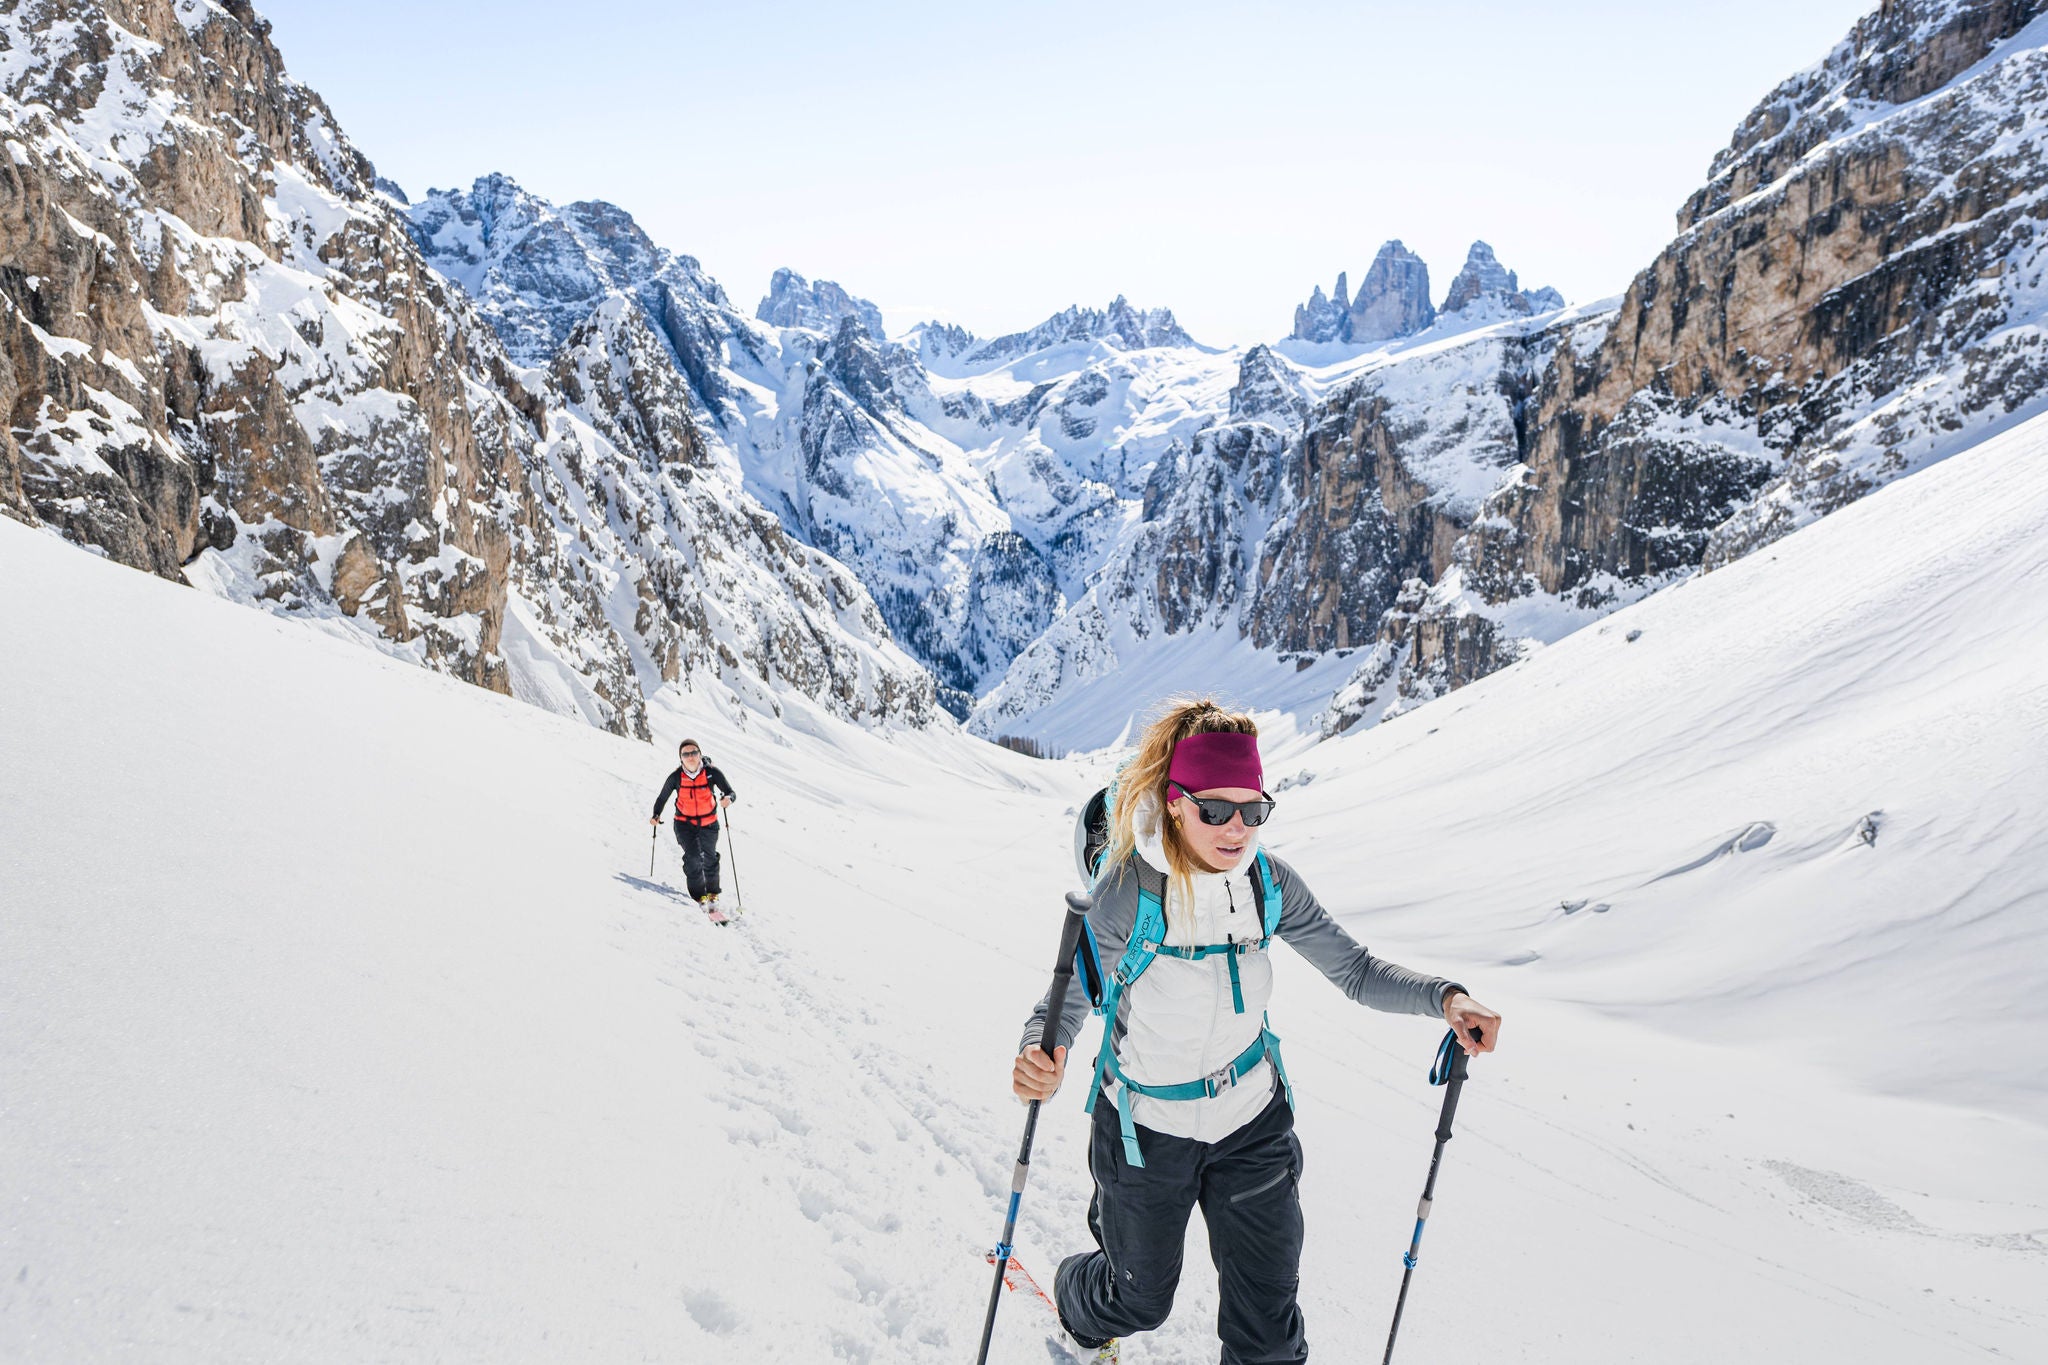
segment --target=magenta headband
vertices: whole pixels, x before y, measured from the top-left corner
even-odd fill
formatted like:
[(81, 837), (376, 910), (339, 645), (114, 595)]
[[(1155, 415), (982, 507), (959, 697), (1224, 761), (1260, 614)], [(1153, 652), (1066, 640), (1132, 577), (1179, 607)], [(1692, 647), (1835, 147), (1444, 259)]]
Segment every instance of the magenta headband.
[(1239, 788), (1263, 791), (1262, 769), (1255, 735), (1235, 732), (1205, 732), (1186, 737), (1175, 746), (1169, 765), (1168, 778), (1188, 794), (1222, 788)]

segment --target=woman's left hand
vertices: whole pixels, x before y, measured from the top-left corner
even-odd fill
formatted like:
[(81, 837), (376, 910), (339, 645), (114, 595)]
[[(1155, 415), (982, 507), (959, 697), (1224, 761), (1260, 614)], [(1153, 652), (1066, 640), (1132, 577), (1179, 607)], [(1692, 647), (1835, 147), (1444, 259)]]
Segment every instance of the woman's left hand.
[(1502, 1020), (1500, 1016), (1462, 992), (1451, 992), (1443, 1001), (1443, 1014), (1466, 1054), (1475, 1055), (1495, 1050)]

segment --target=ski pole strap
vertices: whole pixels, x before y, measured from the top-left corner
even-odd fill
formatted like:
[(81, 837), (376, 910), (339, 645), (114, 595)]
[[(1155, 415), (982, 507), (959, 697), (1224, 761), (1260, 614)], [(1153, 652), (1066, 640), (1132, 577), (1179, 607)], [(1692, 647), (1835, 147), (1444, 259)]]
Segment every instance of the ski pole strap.
[(1439, 1046), (1428, 1078), (1430, 1086), (1441, 1086), (1447, 1084), (1451, 1077), (1453, 1059), (1458, 1049), (1455, 1031), (1447, 1031)]

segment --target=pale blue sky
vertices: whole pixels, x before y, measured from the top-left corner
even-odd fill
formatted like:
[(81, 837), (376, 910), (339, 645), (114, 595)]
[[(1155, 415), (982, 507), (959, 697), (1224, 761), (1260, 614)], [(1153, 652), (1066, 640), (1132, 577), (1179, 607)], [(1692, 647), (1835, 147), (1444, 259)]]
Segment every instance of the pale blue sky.
[(1223, 5), (1200, 2), (990, 4), (616, 3), (575, 8), (528, 0), (474, 6), (421, 0), (259, 0), (292, 73), (324, 93), (356, 144), (413, 195), (501, 170), (555, 202), (601, 197), (627, 208), (660, 244), (697, 256), (749, 312), (778, 264), (837, 281), (882, 305), (893, 329), (935, 315), (988, 335), (1024, 326), (1072, 302), (1169, 305), (1198, 339), (1218, 345), (1283, 336), (1294, 304), (1347, 269), (1355, 286), (1381, 241), (1398, 236), (1427, 259), (1438, 299), (1474, 237), (1487, 239), (1526, 285), (1553, 284), (1577, 302), (1619, 292), (1672, 234), (1674, 214), (1736, 124), (1777, 81), (1824, 56), (1871, 0), (1740, 0), (1676, 7), (1627, 2)]

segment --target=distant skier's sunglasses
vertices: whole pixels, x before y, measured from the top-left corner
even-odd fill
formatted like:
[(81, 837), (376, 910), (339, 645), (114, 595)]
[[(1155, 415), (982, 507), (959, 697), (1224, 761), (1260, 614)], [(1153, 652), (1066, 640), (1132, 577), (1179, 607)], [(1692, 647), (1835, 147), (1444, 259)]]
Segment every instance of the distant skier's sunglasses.
[(680, 751), (681, 756), (686, 757), (694, 757), (700, 755), (700, 751), (696, 749), (685, 749)]
[(1240, 802), (1194, 796), (1177, 782), (1168, 782), (1169, 795), (1183, 797), (1194, 803), (1204, 824), (1212, 826), (1226, 826), (1234, 815), (1241, 815), (1246, 825), (1255, 827), (1265, 823), (1277, 803), (1263, 792), (1260, 800)]

